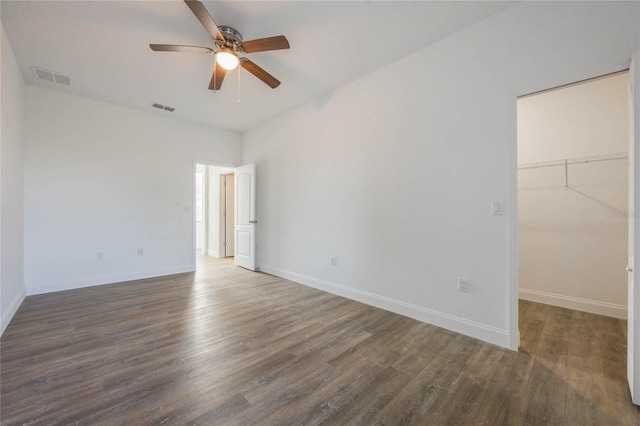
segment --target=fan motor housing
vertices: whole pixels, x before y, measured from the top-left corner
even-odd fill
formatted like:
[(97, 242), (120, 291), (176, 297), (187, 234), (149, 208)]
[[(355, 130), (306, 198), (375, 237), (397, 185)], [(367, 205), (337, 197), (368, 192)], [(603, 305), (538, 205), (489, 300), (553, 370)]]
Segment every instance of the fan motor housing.
[(243, 41), (242, 35), (238, 31), (231, 27), (225, 26), (219, 26), (218, 28), (223, 35), (226, 41), (230, 42), (234, 44), (239, 44)]

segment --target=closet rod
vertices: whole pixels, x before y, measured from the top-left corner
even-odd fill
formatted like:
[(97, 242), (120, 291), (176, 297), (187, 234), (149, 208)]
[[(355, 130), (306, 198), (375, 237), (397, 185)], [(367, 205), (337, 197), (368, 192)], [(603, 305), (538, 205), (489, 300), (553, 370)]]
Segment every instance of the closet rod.
[(628, 159), (628, 153), (618, 153), (616, 154), (611, 154), (576, 158), (533, 163), (529, 163), (518, 165), (518, 170), (558, 166), (567, 166), (571, 164), (577, 164), (594, 162), (615, 160)]

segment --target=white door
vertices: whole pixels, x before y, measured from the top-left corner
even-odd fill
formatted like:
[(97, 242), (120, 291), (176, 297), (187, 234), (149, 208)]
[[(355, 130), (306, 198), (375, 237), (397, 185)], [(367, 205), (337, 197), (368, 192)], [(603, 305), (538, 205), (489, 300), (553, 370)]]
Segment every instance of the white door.
[(255, 185), (256, 181), (254, 164), (249, 164), (235, 169), (235, 230), (234, 237), (235, 249), (234, 253), (235, 257), (234, 264), (255, 272), (255, 227), (257, 222), (255, 216)]
[(640, 268), (640, 237), (638, 233), (640, 229), (640, 220), (637, 209), (640, 209), (640, 174), (638, 168), (640, 168), (640, 58), (640, 50), (633, 57), (629, 73), (630, 98), (629, 133), (629, 198), (628, 225), (629, 257), (627, 270), (628, 274), (628, 314), (627, 373), (632, 399), (636, 405), (640, 405), (640, 306), (637, 305), (640, 300), (640, 284), (634, 269), (637, 264)]
[(226, 188), (225, 193), (225, 204), (226, 208), (225, 225), (225, 257), (229, 257), (234, 256), (235, 247), (234, 242), (234, 224), (235, 220), (234, 207), (234, 195), (235, 191), (234, 180), (234, 174), (233, 173), (225, 175)]

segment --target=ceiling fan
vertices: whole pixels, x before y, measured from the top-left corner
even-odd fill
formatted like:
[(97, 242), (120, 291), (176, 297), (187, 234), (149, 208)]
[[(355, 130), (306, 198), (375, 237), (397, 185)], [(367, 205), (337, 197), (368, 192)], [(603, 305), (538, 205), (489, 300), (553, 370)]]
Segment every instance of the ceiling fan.
[(242, 56), (243, 53), (251, 53), (274, 50), (286, 49), (290, 47), (288, 41), (284, 35), (244, 41), (241, 34), (233, 28), (225, 26), (218, 27), (202, 3), (196, 0), (184, 0), (187, 5), (212, 38), (215, 44), (214, 48), (195, 46), (156, 44), (149, 44), (150, 48), (155, 51), (180, 52), (213, 53), (215, 60), (215, 68), (208, 88), (215, 91), (221, 88), (226, 72), (235, 69), (239, 64), (245, 69), (272, 88), (277, 88), (281, 82), (250, 60)]

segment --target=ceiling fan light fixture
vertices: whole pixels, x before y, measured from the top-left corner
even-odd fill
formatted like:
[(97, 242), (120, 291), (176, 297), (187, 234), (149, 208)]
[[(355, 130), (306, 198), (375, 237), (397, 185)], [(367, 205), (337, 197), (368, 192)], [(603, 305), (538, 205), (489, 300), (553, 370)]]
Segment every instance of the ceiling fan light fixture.
[(215, 58), (218, 64), (223, 68), (229, 71), (237, 68), (239, 63), (239, 59), (235, 53), (231, 49), (227, 48), (222, 48), (215, 53)]
[(274, 89), (280, 85), (280, 81), (263, 69), (245, 57), (239, 58), (239, 54), (270, 51), (290, 48), (289, 42), (284, 35), (275, 36), (245, 41), (240, 33), (234, 28), (223, 26), (218, 27), (201, 1), (195, 0), (183, 0), (213, 40), (214, 44), (213, 48), (207, 47), (183, 45), (149, 44), (151, 50), (161, 52), (184, 52), (214, 54), (214, 70), (208, 88), (214, 91), (220, 90), (226, 73), (235, 69), (240, 65), (248, 72), (270, 87)]

